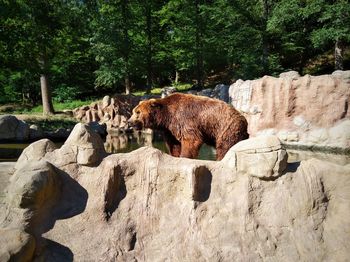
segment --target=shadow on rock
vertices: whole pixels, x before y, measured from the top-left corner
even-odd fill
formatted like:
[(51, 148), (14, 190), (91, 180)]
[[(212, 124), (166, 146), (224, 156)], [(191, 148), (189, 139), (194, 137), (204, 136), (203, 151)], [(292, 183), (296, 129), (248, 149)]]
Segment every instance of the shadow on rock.
[(105, 211), (104, 209), (106, 220), (108, 221), (110, 217), (111, 217), (113, 213), (118, 207), (120, 203), (125, 197), (127, 193), (124, 177), (121, 175), (122, 171), (120, 166), (116, 166), (113, 171), (107, 184), (107, 189), (105, 195)]
[(44, 239), (46, 243), (46, 247), (45, 251), (42, 256), (43, 261), (49, 261), (56, 262), (54, 261), (61, 262), (69, 262), (73, 261), (74, 256), (72, 252), (69, 248), (49, 239)]
[(54, 209), (55, 219), (66, 219), (77, 215), (81, 213), (85, 210), (87, 203), (88, 196), (88, 192), (75, 180), (68, 175), (68, 174), (61, 170), (58, 170), (62, 180), (62, 192), (60, 201), (58, 206)]
[(288, 164), (285, 171), (284, 172), (284, 173), (293, 172), (293, 173), (296, 172), (299, 167), (301, 162), (300, 161), (298, 162), (288, 163)]

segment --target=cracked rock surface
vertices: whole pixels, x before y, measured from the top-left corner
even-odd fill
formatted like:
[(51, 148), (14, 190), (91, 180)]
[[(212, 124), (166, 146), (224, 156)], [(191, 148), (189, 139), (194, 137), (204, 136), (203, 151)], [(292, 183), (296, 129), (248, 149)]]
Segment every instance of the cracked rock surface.
[[(243, 141), (232, 147), (222, 161), (209, 161), (175, 158), (151, 147), (145, 147), (126, 154), (115, 154), (107, 156), (101, 146), (101, 142), (87, 126), (78, 124), (65, 145), (59, 150), (39, 143), (40, 148), (47, 148), (48, 152), (24, 159), (22, 164), (15, 168), (6, 189), (0, 214), (0, 230), (7, 233), (1, 235), (0, 258), (5, 261), (13, 259), (44, 261), (346, 261), (350, 256), (350, 165), (338, 165), (314, 159), (287, 166), (285, 151), (276, 137), (272, 136), (255, 138)], [(14, 234), (22, 236), (14, 244)], [(81, 159), (77, 156), (82, 151)]]

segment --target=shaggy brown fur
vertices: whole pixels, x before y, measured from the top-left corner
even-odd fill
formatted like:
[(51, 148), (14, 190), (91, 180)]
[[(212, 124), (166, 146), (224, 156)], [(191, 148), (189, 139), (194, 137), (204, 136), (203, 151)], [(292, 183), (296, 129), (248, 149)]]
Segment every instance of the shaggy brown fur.
[(172, 156), (180, 157), (197, 158), (200, 147), (204, 143), (216, 147), (217, 156), (217, 160), (221, 160), (229, 149), (235, 144), (241, 140), (248, 138), (247, 127), (247, 121), (238, 111), (220, 100), (186, 94), (176, 93), (165, 98), (159, 99), (152, 99), (140, 102), (133, 110), (133, 114), (129, 121), (136, 129), (149, 128), (163, 131), (167, 146)]

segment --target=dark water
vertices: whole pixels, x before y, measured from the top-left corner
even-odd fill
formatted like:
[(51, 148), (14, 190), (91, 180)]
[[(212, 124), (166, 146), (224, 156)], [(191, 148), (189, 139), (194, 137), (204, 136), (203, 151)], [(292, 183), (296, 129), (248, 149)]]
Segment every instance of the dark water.
[[(143, 146), (152, 146), (161, 150), (167, 152), (165, 144), (160, 134), (151, 135), (149, 134), (119, 134), (117, 135), (107, 135), (105, 142), (105, 148), (108, 153), (124, 153), (132, 151)], [(287, 150), (288, 154), (288, 162), (292, 163), (314, 158), (342, 165), (350, 164), (350, 155), (341, 155), (318, 152), (297, 150)], [(0, 144), (0, 162), (16, 161), (25, 147), (27, 147), (29, 143), (18, 144), (14, 143), (8, 143), (6, 144)], [(199, 159), (210, 160), (215, 160), (216, 156), (215, 148), (206, 145), (202, 145), (199, 155)], [(57, 146), (60, 147), (63, 143), (58, 143)]]

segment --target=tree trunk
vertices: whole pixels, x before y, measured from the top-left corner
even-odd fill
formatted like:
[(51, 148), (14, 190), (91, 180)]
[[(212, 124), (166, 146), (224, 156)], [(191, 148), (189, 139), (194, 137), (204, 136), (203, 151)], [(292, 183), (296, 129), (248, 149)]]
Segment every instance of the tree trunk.
[(130, 45), (130, 41), (128, 33), (129, 27), (129, 19), (128, 21), (129, 15), (129, 11), (128, 0), (123, 0), (121, 3), (122, 15), (124, 23), (123, 26), (123, 38), (124, 43), (123, 50), (124, 63), (125, 73), (124, 71), (125, 77), (124, 79), (125, 83), (125, 92), (127, 95), (131, 93), (130, 74), (129, 65)]
[(342, 70), (344, 69), (343, 64), (343, 51), (344, 47), (342, 41), (338, 40), (337, 40), (335, 44), (335, 54), (334, 52), (335, 60), (335, 70)]
[(176, 70), (175, 73), (175, 81), (174, 81), (176, 85), (179, 81), (180, 75), (180, 74), (178, 70)]
[(146, 22), (147, 42), (147, 82), (146, 93), (150, 93), (152, 85), (152, 72), (153, 74), (152, 65), (153, 48), (152, 43), (152, 18), (151, 14), (152, 8), (152, 2), (147, 0), (146, 5)]
[(43, 108), (43, 114), (46, 115), (50, 115), (54, 114), (54, 110), (52, 101), (50, 85), (49, 86), (48, 66), (47, 57), (45, 52), (42, 54), (39, 62), (41, 67), (41, 71), (42, 71), (40, 78), (41, 89), (41, 93)]
[(124, 80), (125, 82), (125, 91), (126, 95), (129, 95), (131, 92), (131, 85), (129, 76), (127, 75)]
[(203, 88), (203, 42), (202, 44), (203, 36), (203, 31), (201, 18), (200, 9), (200, 0), (196, 0), (195, 2), (196, 16), (196, 57), (197, 77), (197, 84), (199, 88)]
[(50, 115), (54, 114), (54, 110), (52, 102), (51, 93), (48, 76), (47, 74), (41, 74), (40, 78), (41, 88), (41, 92), (43, 108), (43, 114), (46, 115)]

